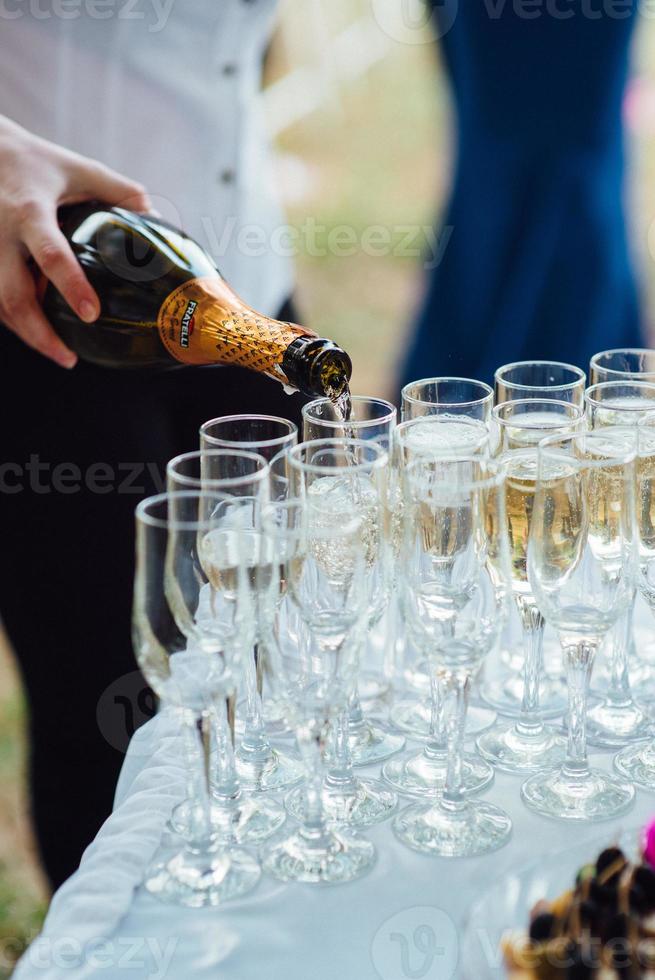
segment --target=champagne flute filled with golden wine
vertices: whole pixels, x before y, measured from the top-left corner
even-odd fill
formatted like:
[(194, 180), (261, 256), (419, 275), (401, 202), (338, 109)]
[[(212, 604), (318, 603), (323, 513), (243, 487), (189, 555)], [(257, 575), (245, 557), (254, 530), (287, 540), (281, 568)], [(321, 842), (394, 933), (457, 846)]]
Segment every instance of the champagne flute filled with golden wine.
[(521, 713), (515, 722), (497, 726), (478, 737), (477, 746), (482, 756), (498, 768), (515, 773), (527, 773), (548, 765), (555, 765), (564, 760), (565, 740), (557, 730), (544, 724), (540, 708), (540, 688), (543, 678), (543, 643), (544, 621), (535, 600), (527, 575), (527, 547), (536, 486), (537, 468), (537, 444), (546, 436), (558, 433), (563, 435), (579, 430), (583, 423), (584, 410), (575, 404), (551, 399), (514, 400), (498, 405), (494, 410), (494, 416), (499, 428), (501, 455), (506, 467), (505, 494), (505, 509), (510, 545), (512, 590), (522, 627), (524, 653)]

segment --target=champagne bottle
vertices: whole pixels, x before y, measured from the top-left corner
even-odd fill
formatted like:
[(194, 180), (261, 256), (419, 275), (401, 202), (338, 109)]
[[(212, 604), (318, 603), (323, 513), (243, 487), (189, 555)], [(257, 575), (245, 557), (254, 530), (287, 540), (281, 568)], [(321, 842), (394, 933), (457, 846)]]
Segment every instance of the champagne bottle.
[(260, 315), (244, 303), (224, 280), (208, 253), (196, 242), (161, 219), (93, 202), (61, 208), (59, 217), (62, 230), (101, 301), (101, 316), (91, 325), (80, 320), (51, 283), (44, 281), (40, 290), (44, 312), (64, 342), (82, 358), (105, 367), (144, 368), (175, 365), (231, 364), (253, 369), (314, 397), (327, 395), (335, 400), (347, 392), (352, 367), (348, 355), (331, 340), (320, 338), (299, 326)]

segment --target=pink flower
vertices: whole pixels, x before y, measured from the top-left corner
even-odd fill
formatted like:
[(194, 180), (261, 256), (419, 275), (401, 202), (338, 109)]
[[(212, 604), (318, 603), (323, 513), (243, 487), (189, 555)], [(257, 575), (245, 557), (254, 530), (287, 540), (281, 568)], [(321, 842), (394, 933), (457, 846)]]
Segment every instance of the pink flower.
[(644, 860), (652, 867), (655, 868), (655, 819), (650, 821), (645, 827), (643, 831), (642, 842), (642, 848)]

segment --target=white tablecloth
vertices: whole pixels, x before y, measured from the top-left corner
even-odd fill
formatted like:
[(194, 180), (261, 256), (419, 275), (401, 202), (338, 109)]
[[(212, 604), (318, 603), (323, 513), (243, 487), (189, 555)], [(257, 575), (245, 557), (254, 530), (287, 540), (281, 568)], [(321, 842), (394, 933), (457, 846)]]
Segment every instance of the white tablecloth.
[[(79, 870), (55, 895), (41, 935), (25, 954), (15, 973), (16, 980), (78, 980), (83, 977), (165, 980), (283, 980), (450, 980), (461, 976), (457, 965), (462, 923), (472, 902), (503, 873), (542, 854), (545, 863), (552, 852), (605, 833), (609, 841), (619, 829), (638, 827), (655, 813), (655, 797), (639, 792), (634, 809), (619, 821), (598, 825), (566, 825), (532, 815), (519, 800), (520, 778), (499, 774), (485, 797), (507, 809), (514, 822), (513, 838), (496, 854), (465, 860), (436, 859), (410, 852), (395, 840), (388, 821), (367, 832), (378, 848), (378, 864), (366, 877), (346, 885), (327, 887), (279, 883), (264, 876), (254, 893), (223, 908), (190, 910), (163, 905), (136, 887), (153, 853), (174, 803), (183, 798), (185, 786), (181, 747), (172, 719), (165, 711), (137, 732), (129, 748), (117, 790), (115, 810), (85, 854)], [(427, 952), (420, 926), (430, 927), (437, 941)], [(593, 754), (592, 762), (609, 767), (611, 755)], [(488, 975), (500, 978), (504, 973), (499, 966)]]

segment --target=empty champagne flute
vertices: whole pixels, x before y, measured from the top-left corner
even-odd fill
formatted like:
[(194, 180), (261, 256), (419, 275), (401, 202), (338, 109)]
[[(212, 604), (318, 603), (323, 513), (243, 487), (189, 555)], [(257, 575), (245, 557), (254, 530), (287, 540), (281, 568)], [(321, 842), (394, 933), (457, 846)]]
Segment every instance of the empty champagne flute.
[[(305, 442), (326, 438), (350, 438), (374, 442), (389, 453), (391, 438), (396, 426), (397, 411), (394, 405), (383, 399), (354, 395), (351, 399), (351, 410), (349, 419), (343, 419), (332, 401), (327, 398), (316, 399), (303, 407), (303, 434)], [(349, 708), (348, 741), (353, 763), (357, 765), (366, 765), (381, 761), (404, 748), (404, 738), (367, 719), (362, 708), (360, 694), (370, 701), (383, 696), (388, 689), (388, 681), (380, 681), (381, 669), (374, 673), (364, 671), (360, 656), (360, 670)], [(391, 602), (380, 608), (378, 619), (388, 612)]]
[(589, 766), (586, 736), (587, 691), (595, 654), (605, 635), (629, 607), (634, 593), (636, 570), (635, 483), (636, 430), (609, 426), (600, 430), (545, 438), (539, 447), (537, 477), (528, 548), (528, 578), (541, 614), (558, 632), (566, 664), (569, 693), (567, 757), (563, 765), (533, 774), (524, 784), (520, 794), (529, 808), (543, 815), (568, 820), (605, 820), (628, 811), (634, 800), (634, 787), (626, 780)]
[(141, 501), (136, 510), (136, 565), (133, 611), (133, 636), (137, 660), (146, 679), (164, 704), (183, 709), (187, 720), (187, 741), (192, 747), (188, 765), (195, 768), (192, 805), (183, 849), (172, 855), (156, 855), (147, 872), (143, 886), (159, 899), (193, 907), (218, 904), (246, 893), (256, 886), (260, 875), (259, 865), (250, 853), (222, 835), (211, 816), (209, 778), (209, 746), (208, 729), (214, 705), (232, 694), (242, 665), (240, 635), (250, 616), (250, 594), (238, 553), (234, 553), (231, 579), (216, 573), (208, 544), (220, 523), (223, 501), (212, 494), (187, 491), (175, 494), (164, 494)]
[(490, 421), (494, 398), (493, 391), (486, 383), (475, 380), (455, 377), (436, 377), (411, 382), (404, 386), (401, 393), (401, 413), (403, 421), (431, 415), (444, 415), (448, 417), (466, 417), (476, 419), (486, 424)]
[(351, 505), (349, 495), (341, 493), (330, 502), (330, 491), (287, 500), (266, 506), (262, 521), (263, 532), (273, 560), (269, 567), (258, 569), (260, 599), (267, 670), (273, 690), (297, 736), (297, 742), (308, 771), (299, 828), (288, 835), (263, 847), (263, 866), (267, 872), (284, 881), (341, 883), (360, 876), (371, 868), (376, 858), (372, 843), (326, 821), (323, 761), (330, 725), (346, 711), (348, 698), (357, 674), (357, 647), (366, 622), (368, 601), (366, 583), (369, 563), (370, 529), (360, 507)]
[[(647, 736), (650, 730), (650, 722), (646, 713), (634, 699), (629, 676), (629, 664), (633, 641), (633, 617), (636, 591), (628, 608), (618, 620), (608, 635), (608, 663), (609, 677), (607, 685), (595, 704), (587, 711), (587, 736), (590, 743), (605, 748), (617, 748)], [(647, 413), (655, 409), (655, 384), (639, 381), (609, 381), (590, 386), (585, 393), (585, 400), (590, 427), (596, 429), (612, 426), (636, 426)]]
[[(268, 734), (282, 734), (277, 706), (263, 695), (263, 674), (256, 640), (251, 664), (247, 664), (243, 720), (237, 715), (236, 723), (240, 738), (237, 754), (237, 770), (244, 786), (250, 790), (271, 789), (282, 789), (297, 783), (300, 770), (298, 761), (284, 752), (271, 749)], [(253, 451), (264, 457), (270, 465), (272, 461), (298, 442), (298, 429), (294, 422), (280, 417), (256, 414), (243, 414), (213, 418), (203, 423), (199, 430), (201, 450), (218, 448)], [(274, 476), (269, 469), (269, 478)]]
[(585, 373), (576, 366), (560, 362), (541, 360), (532, 360), (511, 363), (498, 368), (495, 374), (495, 401), (496, 405), (509, 401), (537, 398), (571, 402), (582, 407), (586, 378)]
[(446, 857), (472, 856), (500, 848), (509, 838), (512, 821), (499, 807), (472, 799), (463, 792), (461, 781), (461, 751), (470, 682), (497, 640), (506, 616), (510, 586), (507, 525), (504, 513), (503, 468), (498, 462), (473, 457), (459, 460), (417, 460), (407, 467), (401, 568), (405, 617), (409, 632), (429, 657), (445, 698), (448, 741), (448, 769), (442, 796), (415, 803), (399, 813), (393, 822), (393, 830), (401, 842), (423, 853)]
[[(564, 761), (566, 741), (556, 728), (544, 725), (540, 702), (540, 691), (544, 683), (543, 654), (544, 620), (537, 606), (527, 575), (527, 548), (537, 475), (537, 445), (547, 435), (574, 433), (583, 425), (584, 413), (582, 408), (572, 403), (548, 399), (527, 399), (502, 403), (493, 410), (499, 430), (499, 457), (506, 465), (505, 503), (511, 558), (512, 588), (523, 631), (523, 666), (521, 712), (516, 721), (501, 725), (480, 736), (477, 745), (479, 753), (498, 768), (513, 773), (526, 773)], [(505, 690), (503, 682), (494, 681), (487, 686), (483, 695), (488, 704), (500, 703)], [(561, 701), (555, 710), (562, 714), (566, 705)]]
[[(378, 619), (388, 600), (390, 589), (391, 560), (387, 529), (388, 455), (377, 442), (349, 439), (323, 439), (301, 444), (289, 451), (288, 458), (295, 484), (294, 494), (322, 508), (323, 513), (336, 523), (340, 520), (340, 509), (353, 510), (361, 516), (367, 544), (365, 590), (367, 626)], [(349, 711), (347, 707), (335, 720), (328, 770), (323, 785), (323, 807), (329, 818), (358, 828), (386, 819), (397, 806), (397, 795), (379, 780), (358, 778), (354, 773), (349, 740)], [(287, 795), (285, 804), (292, 815), (301, 820), (306, 800), (301, 787)], [(348, 696), (352, 705), (357, 674)], [(365, 634), (363, 630), (357, 637), (361, 643)]]

